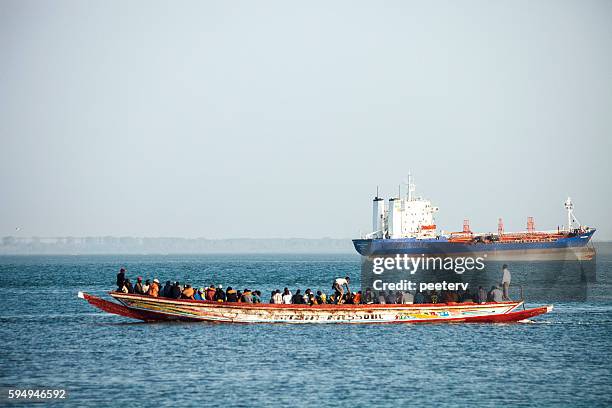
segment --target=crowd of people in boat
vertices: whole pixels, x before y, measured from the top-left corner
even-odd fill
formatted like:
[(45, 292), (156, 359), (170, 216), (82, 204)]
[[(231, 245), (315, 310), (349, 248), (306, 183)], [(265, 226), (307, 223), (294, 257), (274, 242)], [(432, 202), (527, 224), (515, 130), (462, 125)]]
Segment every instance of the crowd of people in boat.
[[(309, 288), (303, 292), (298, 288), (294, 293), (285, 287), (282, 292), (279, 288), (271, 292), (268, 304), (307, 304), (311, 305), (334, 304), (407, 304), (468, 303), (501, 302), (505, 300), (502, 291), (499, 286), (492, 286), (488, 292), (481, 285), (475, 293), (468, 291), (429, 291), (413, 293), (409, 291), (375, 291), (369, 288), (364, 291), (351, 292), (349, 287), (350, 277), (334, 279), (331, 293), (327, 294), (320, 290), (314, 291)], [(166, 281), (163, 288), (157, 278), (143, 281), (142, 277), (137, 277), (134, 285), (126, 275), (126, 269), (122, 267), (117, 275), (117, 292), (129, 293), (174, 299), (182, 299), (203, 300), (219, 302), (252, 303), (263, 303), (262, 294), (259, 290), (238, 290), (228, 286), (225, 291), (222, 284), (212, 284), (207, 287), (194, 288), (189, 284), (183, 285), (179, 282)]]

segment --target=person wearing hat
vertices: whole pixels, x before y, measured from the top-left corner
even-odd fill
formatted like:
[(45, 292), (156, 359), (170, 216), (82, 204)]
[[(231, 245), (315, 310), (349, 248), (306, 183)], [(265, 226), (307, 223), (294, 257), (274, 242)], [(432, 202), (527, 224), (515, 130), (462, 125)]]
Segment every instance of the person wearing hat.
[(202, 288), (202, 287), (198, 289), (195, 294), (194, 297), (195, 300), (205, 300), (205, 288)]
[(158, 297), (159, 295), (159, 280), (156, 278), (155, 278), (149, 288), (147, 292), (148, 295), (154, 297)]
[(142, 277), (138, 276), (140, 277), (137, 277), (137, 282), (134, 286), (134, 293), (141, 295), (144, 295), (145, 293), (142, 282)]

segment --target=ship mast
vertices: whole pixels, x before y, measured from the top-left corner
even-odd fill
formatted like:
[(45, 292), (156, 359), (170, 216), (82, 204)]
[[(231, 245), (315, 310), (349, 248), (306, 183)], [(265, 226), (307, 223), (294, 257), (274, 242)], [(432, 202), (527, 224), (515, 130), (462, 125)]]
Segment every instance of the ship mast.
[(580, 223), (574, 215), (573, 213), (573, 209), (574, 207), (570, 197), (568, 197), (565, 203), (565, 207), (567, 211), (567, 230), (571, 232), (573, 223), (575, 221), (578, 225), (579, 229), (581, 227)]

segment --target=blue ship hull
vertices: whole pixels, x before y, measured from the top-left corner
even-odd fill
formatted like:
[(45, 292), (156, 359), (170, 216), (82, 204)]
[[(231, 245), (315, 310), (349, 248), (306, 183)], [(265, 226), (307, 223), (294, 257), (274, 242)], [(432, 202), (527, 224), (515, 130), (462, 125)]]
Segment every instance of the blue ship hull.
[(482, 243), (467, 243), (449, 242), (444, 236), (437, 239), (419, 239), (413, 238), (391, 239), (354, 239), (353, 243), (357, 252), (364, 256), (380, 256), (402, 254), (418, 256), (422, 255), (429, 256), (484, 256), (501, 259), (557, 259), (575, 255), (580, 259), (590, 259), (595, 255), (594, 250), (591, 246), (587, 246), (595, 231), (594, 229), (572, 237), (562, 238), (553, 241), (537, 242), (504, 242)]

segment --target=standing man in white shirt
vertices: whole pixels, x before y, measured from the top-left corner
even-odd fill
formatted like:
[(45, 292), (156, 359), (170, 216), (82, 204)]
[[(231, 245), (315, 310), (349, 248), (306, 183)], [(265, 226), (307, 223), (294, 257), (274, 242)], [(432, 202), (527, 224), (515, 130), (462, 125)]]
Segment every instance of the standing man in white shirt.
[(509, 288), (511, 281), (511, 274), (506, 263), (502, 267), (502, 277), (503, 297), (503, 301), (510, 301), (509, 294)]
[(346, 293), (350, 293), (349, 285), (350, 281), (350, 279), (347, 275), (344, 279), (340, 277), (335, 279), (332, 288), (335, 289), (336, 293), (337, 304), (340, 304), (344, 302), (344, 293), (345, 295), (344, 287), (346, 287)]

